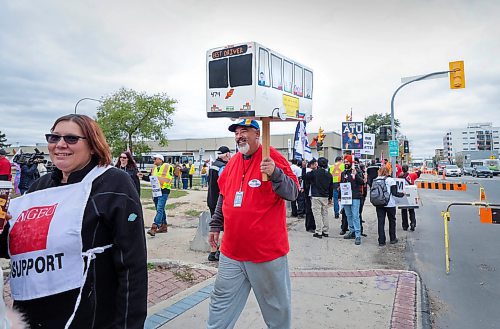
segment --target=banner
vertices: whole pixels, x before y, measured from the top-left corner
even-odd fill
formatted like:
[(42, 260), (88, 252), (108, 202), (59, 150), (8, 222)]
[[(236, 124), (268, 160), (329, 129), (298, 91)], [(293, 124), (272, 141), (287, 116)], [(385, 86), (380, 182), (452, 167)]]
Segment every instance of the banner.
[(342, 150), (363, 150), (363, 133), (364, 131), (363, 122), (342, 122)]
[(361, 154), (374, 155), (375, 145), (375, 134), (365, 133), (364, 132), (363, 145), (363, 149), (361, 150)]
[(309, 147), (306, 130), (306, 123), (303, 121), (298, 121), (295, 133), (294, 142), (293, 159), (302, 160), (304, 159), (308, 161), (312, 160), (312, 156), (310, 147)]

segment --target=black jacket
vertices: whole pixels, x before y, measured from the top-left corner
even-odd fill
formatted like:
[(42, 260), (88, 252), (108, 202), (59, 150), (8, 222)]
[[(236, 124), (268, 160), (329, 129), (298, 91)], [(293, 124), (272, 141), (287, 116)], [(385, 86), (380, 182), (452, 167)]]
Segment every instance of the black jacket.
[[(116, 328), (143, 329), (147, 311), (147, 265), (146, 248), (142, 210), (138, 194), (127, 174), (115, 168), (111, 168), (93, 181), (89, 198), (85, 207), (81, 233), (83, 246), (83, 251), (96, 247), (114, 244), (111, 248), (100, 254), (91, 262), (86, 282), (83, 289), (81, 302), (70, 328), (91, 329)], [(14, 305), (20, 312), (25, 314), (31, 328), (39, 328), (56, 329), (63, 328), (73, 311), (79, 290), (75, 289), (53, 295), (26, 301), (14, 301)], [(44, 175), (32, 185), (28, 193), (61, 185), (62, 173), (57, 169), (51, 174)], [(79, 183), (96, 164), (93, 160), (88, 166), (69, 175), (68, 184)], [(9, 229), (8, 223), (0, 238), (0, 248), (1, 256), (8, 258), (7, 249), (7, 236)], [(137, 214), (136, 220), (129, 220), (131, 214)]]
[(132, 180), (136, 189), (138, 193), (139, 196), (140, 194), (140, 181), (138, 176), (137, 175), (138, 171), (136, 168), (124, 167), (126, 168), (120, 167), (116, 167), (119, 169), (126, 172)]
[(219, 173), (220, 173), (222, 169), (226, 166), (227, 162), (223, 161), (219, 158), (217, 158), (210, 167), (208, 175), (208, 185), (207, 204), (210, 209), (212, 215), (215, 210), (220, 191), (218, 184)]
[(33, 182), (40, 177), (37, 167), (37, 163), (33, 163), (29, 165), (25, 164), (21, 165), (21, 172), (19, 184), (19, 189), (25, 191), (23, 190), (28, 190)]
[[(359, 169), (347, 169), (342, 172), (341, 177), (341, 182), (343, 183), (347, 183), (347, 182), (351, 183), (352, 197), (354, 199), (361, 199), (363, 198), (364, 190), (363, 191), (364, 185), (364, 176), (363, 172)], [(352, 170), (355, 170), (355, 175), (353, 180), (352, 174)]]
[(333, 178), (331, 174), (326, 170), (322, 168), (318, 167), (317, 169), (306, 173), (305, 177), (305, 181), (307, 181), (310, 186), (311, 190), (311, 197), (326, 197), (331, 200), (333, 197)]

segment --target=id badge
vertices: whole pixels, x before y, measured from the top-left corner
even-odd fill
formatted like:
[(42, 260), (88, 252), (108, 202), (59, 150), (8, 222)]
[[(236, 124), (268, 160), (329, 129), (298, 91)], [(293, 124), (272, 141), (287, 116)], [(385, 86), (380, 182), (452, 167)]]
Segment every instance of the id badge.
[(242, 191), (238, 191), (237, 193), (236, 191), (234, 202), (234, 207), (241, 207), (242, 203), (243, 193)]

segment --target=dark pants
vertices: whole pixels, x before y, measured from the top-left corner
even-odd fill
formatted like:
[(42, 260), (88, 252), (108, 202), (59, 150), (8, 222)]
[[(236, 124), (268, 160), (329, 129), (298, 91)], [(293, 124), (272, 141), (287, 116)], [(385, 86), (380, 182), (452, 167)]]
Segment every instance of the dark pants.
[(292, 214), (293, 217), (302, 216), (305, 214), (305, 201), (304, 192), (299, 192), (298, 196), (296, 200), (291, 202)]
[(189, 188), (192, 188), (193, 175), (189, 175)]
[(388, 218), (389, 224), (389, 233), (390, 241), (394, 241), (396, 238), (396, 207), (376, 207), (376, 210), (378, 222), (378, 241), (380, 245), (386, 243), (385, 226), (385, 221), (386, 213)]
[(183, 189), (187, 189), (188, 187), (188, 178), (182, 178)]
[(409, 226), (408, 223), (408, 213), (409, 211), (410, 219), (410, 225), (411, 227), (415, 227), (416, 226), (416, 222), (415, 209), (403, 209), (405, 208), (401, 209), (402, 221), (402, 226), (404, 230), (407, 230)]
[(314, 230), (316, 229), (315, 220), (313, 215), (311, 206), (312, 206), (311, 202), (311, 198), (309, 196), (305, 196), (305, 227), (306, 231)]

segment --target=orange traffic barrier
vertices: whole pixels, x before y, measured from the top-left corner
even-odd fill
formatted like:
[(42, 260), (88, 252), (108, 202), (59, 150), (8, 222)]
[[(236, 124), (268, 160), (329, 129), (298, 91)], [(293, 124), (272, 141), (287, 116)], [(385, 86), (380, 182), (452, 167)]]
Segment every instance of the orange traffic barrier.
[(425, 189), (449, 190), (452, 191), (466, 191), (467, 189), (467, 185), (463, 183), (457, 183), (437, 182), (416, 182), (418, 188)]
[(493, 208), (487, 207), (489, 208), (483, 208), (483, 207), (479, 209), (480, 221), (481, 223), (490, 224), (500, 224), (500, 208)]

